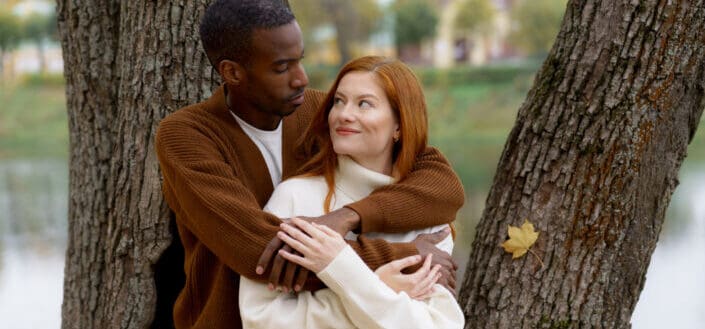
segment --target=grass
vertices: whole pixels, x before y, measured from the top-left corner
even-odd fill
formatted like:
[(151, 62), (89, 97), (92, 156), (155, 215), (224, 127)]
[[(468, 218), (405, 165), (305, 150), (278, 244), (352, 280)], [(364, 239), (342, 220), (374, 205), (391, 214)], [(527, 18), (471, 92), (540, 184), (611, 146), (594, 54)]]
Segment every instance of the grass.
[(66, 158), (68, 153), (68, 128), (64, 86), (59, 84), (40, 85), (34, 84), (11, 84), (5, 83), (0, 90), (0, 154), (0, 158)]
[(524, 99), (528, 88), (528, 84), (517, 84), (514, 80), (530, 80), (532, 76), (522, 75), (503, 83), (487, 83), (425, 88), (429, 111), (430, 142), (443, 151), (457, 170), (467, 189), (478, 190), (488, 190), (494, 171), (508, 134), (514, 123), (517, 111)]

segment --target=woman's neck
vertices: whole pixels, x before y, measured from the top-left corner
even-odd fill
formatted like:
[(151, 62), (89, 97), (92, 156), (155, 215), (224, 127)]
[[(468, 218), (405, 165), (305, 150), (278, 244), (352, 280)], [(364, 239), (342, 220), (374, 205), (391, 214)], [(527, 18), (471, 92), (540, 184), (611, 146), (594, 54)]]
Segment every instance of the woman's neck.
[(363, 167), (370, 170), (389, 176), (393, 176), (393, 164), (391, 154), (387, 157), (378, 157), (374, 159), (370, 159), (351, 156), (349, 156), (351, 159)]

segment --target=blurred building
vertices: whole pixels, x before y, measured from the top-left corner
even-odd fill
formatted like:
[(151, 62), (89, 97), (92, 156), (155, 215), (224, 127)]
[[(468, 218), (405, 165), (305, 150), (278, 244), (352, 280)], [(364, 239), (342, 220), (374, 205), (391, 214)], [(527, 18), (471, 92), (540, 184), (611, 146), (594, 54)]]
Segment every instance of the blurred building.
[(44, 72), (45, 73), (59, 74), (63, 72), (63, 61), (62, 52), (59, 44), (47, 41), (44, 45), (43, 55), (39, 50), (37, 46), (32, 44), (24, 44), (5, 56), (2, 70), (4, 78), (12, 78), (23, 74)]
[(440, 18), (437, 32), (437, 37), (433, 44), (433, 62), (436, 67), (448, 67), (458, 64), (482, 65), (493, 61), (510, 59), (518, 56), (516, 49), (507, 41), (511, 26), (511, 20), (510, 13), (517, 0), (490, 0), (495, 10), (495, 14), (489, 28), (482, 32), (461, 31), (454, 27), (455, 17), (462, 0), (438, 0)]

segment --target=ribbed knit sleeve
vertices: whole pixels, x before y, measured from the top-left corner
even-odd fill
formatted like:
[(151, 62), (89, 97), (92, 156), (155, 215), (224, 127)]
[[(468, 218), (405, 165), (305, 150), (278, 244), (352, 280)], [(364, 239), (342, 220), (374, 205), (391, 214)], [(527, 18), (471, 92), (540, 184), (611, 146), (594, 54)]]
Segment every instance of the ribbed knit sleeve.
[(465, 199), (463, 188), (459, 178), (451, 168), (446, 158), (436, 148), (428, 147), (417, 158), (413, 169), (406, 178), (395, 184), (387, 185), (376, 190), (366, 198), (346, 206), (356, 211), (361, 217), (361, 232), (381, 232), (392, 233), (409, 231), (452, 222)]
[[(269, 212), (282, 218), (287, 218), (295, 216), (319, 216), (322, 212), (322, 202), (327, 192), (327, 187), (324, 182), (310, 179), (290, 179), (277, 186), (265, 208)], [(371, 269), (375, 269), (391, 261), (405, 257), (419, 254), (413, 243), (404, 242), (392, 243), (380, 238), (369, 238), (361, 234), (357, 240), (345, 240)], [(310, 286), (306, 288), (314, 288)]]
[(260, 280), (267, 277), (255, 275), (256, 264), (264, 247), (275, 236), (280, 221), (276, 217), (261, 210), (256, 198), (239, 179), (233, 165), (226, 162), (218, 139), (210, 135), (206, 126), (200, 125), (198, 120), (187, 120), (182, 116), (171, 115), (160, 123), (156, 139), (156, 148), (164, 180), (164, 194), (166, 200), (177, 215), (178, 222), (193, 233), (197, 239), (221, 261), (234, 271), (251, 279)]

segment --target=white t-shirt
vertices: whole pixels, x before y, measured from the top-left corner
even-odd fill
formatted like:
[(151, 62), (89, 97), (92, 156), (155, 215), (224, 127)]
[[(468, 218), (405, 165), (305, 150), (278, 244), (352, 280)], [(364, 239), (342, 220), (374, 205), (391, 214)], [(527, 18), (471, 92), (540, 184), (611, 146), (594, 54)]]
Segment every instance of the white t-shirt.
[(258, 148), (264, 159), (271, 177), (273, 186), (275, 187), (281, 182), (282, 172), (282, 125), (281, 121), (276, 129), (269, 131), (259, 129), (247, 123), (231, 111), (231, 113), (242, 129), (250, 138)]

